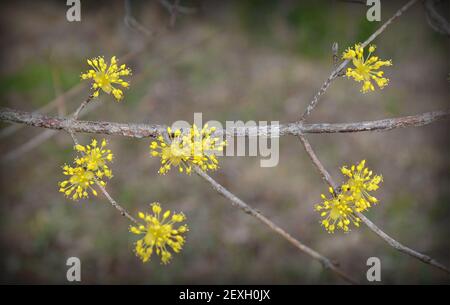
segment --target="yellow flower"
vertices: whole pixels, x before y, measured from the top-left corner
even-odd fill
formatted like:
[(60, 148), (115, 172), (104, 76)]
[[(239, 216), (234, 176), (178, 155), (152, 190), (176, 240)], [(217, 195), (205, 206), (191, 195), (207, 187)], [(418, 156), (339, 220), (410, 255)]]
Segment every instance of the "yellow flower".
[(142, 239), (138, 240), (135, 244), (135, 252), (137, 256), (141, 258), (144, 263), (148, 261), (154, 252), (160, 257), (163, 264), (168, 264), (172, 257), (172, 253), (168, 250), (172, 249), (173, 252), (178, 253), (180, 252), (185, 242), (185, 237), (182, 235), (188, 231), (187, 225), (180, 225), (176, 227), (179, 223), (183, 222), (186, 218), (184, 214), (180, 213), (171, 213), (170, 209), (163, 213), (159, 203), (151, 203), (152, 213), (150, 214), (139, 212), (138, 215), (145, 223), (137, 226), (130, 226), (130, 232), (139, 235), (143, 235)]
[[(92, 86), (94, 90), (93, 97), (98, 97), (100, 89), (109, 94), (113, 94), (117, 101), (120, 101), (123, 97), (123, 91), (119, 88), (128, 88), (130, 83), (125, 81), (120, 77), (131, 75), (131, 70), (127, 68), (125, 64), (118, 66), (117, 58), (114, 55), (111, 59), (109, 66), (105, 63), (104, 57), (97, 57), (86, 61), (93, 68), (84, 73), (80, 75), (83, 80), (89, 79), (93, 79), (94, 82)], [(114, 85), (118, 85), (120, 87), (114, 87)]]
[(104, 176), (111, 178), (112, 176), (112, 172), (107, 165), (108, 162), (112, 162), (113, 158), (112, 150), (106, 148), (107, 143), (105, 139), (103, 139), (101, 144), (99, 147), (97, 140), (93, 139), (90, 145), (82, 146), (84, 145), (76, 145), (74, 149), (81, 153), (81, 157), (75, 159), (75, 163), (80, 166), (84, 166), (88, 170), (95, 172), (97, 177), (100, 178)]
[(352, 223), (357, 227), (359, 227), (360, 219), (355, 215), (353, 211), (353, 207), (352, 198), (346, 194), (342, 193), (336, 195), (331, 188), (329, 190), (332, 196), (329, 200), (323, 193), (321, 197), (324, 201), (320, 204), (315, 205), (315, 210), (320, 212), (320, 216), (324, 218), (321, 223), (329, 233), (333, 233), (337, 229), (341, 229), (345, 232), (348, 232), (350, 223)]
[(321, 197), (324, 203), (315, 206), (315, 210), (321, 212), (320, 216), (325, 218), (321, 222), (328, 232), (333, 233), (335, 229), (341, 229), (345, 232), (350, 231), (348, 226), (351, 222), (358, 227), (361, 220), (355, 214), (355, 212), (363, 212), (369, 209), (372, 205), (378, 203), (377, 199), (369, 193), (378, 189), (382, 179), (382, 175), (373, 175), (372, 171), (365, 167), (365, 160), (363, 160), (357, 165), (352, 165), (349, 170), (345, 165), (341, 169), (342, 174), (349, 179), (341, 185), (337, 195), (331, 187), (329, 191), (332, 195), (331, 199), (326, 198), (322, 193)]
[(376, 56), (370, 56), (375, 50), (377, 46), (371, 45), (369, 48), (369, 53), (365, 59), (364, 56), (364, 50), (359, 43), (352, 48), (348, 48), (343, 54), (343, 59), (353, 60), (352, 61), (354, 68), (347, 68), (346, 75), (348, 78), (352, 78), (358, 82), (364, 82), (361, 91), (364, 93), (375, 90), (372, 80), (377, 84), (380, 90), (388, 84), (389, 79), (383, 77), (384, 73), (383, 71), (376, 71), (385, 66), (392, 66), (392, 60), (382, 61)]
[(92, 140), (91, 144), (85, 146), (81, 145), (77, 145), (73, 148), (81, 155), (75, 158), (73, 166), (65, 165), (63, 167), (63, 174), (70, 177), (67, 179), (59, 183), (59, 191), (74, 200), (77, 200), (81, 198), (88, 198), (88, 189), (95, 197), (97, 194), (96, 190), (93, 188), (93, 184), (97, 181), (105, 187), (106, 183), (103, 179), (104, 177), (108, 178), (112, 178), (112, 172), (107, 165), (107, 163), (112, 161), (113, 157), (111, 150), (105, 148), (106, 144), (106, 140), (102, 140), (102, 144), (98, 148), (96, 140)]
[(348, 181), (342, 185), (342, 192), (348, 193), (352, 196), (355, 205), (355, 209), (359, 212), (364, 211), (371, 207), (371, 204), (375, 204), (379, 201), (375, 197), (369, 194), (369, 192), (377, 190), (379, 187), (379, 185), (383, 180), (381, 175), (373, 175), (373, 172), (366, 167), (365, 166), (365, 160), (362, 160), (357, 166), (353, 165), (349, 169), (345, 166), (341, 168), (342, 174), (348, 177)]
[(64, 165), (63, 170), (63, 174), (71, 177), (59, 183), (59, 192), (64, 193), (67, 197), (71, 197), (73, 200), (77, 200), (81, 198), (87, 198), (88, 194), (87, 190), (90, 189), (93, 195), (97, 196), (97, 193), (92, 186), (95, 181), (95, 174), (91, 171), (89, 171), (84, 168), (79, 166), (75, 167)]
[(207, 124), (200, 130), (194, 124), (187, 133), (182, 133), (179, 129), (172, 131), (170, 127), (167, 130), (170, 143), (166, 143), (165, 139), (161, 136), (157, 137), (157, 141), (153, 141), (150, 146), (150, 152), (152, 156), (161, 158), (161, 166), (158, 172), (161, 174), (165, 174), (170, 170), (172, 166), (178, 167), (179, 172), (191, 173), (193, 165), (198, 165), (203, 171), (218, 169), (218, 161), (215, 154), (222, 151), (226, 145), (226, 141), (222, 141), (217, 137), (210, 136), (215, 131), (215, 127), (209, 128)]

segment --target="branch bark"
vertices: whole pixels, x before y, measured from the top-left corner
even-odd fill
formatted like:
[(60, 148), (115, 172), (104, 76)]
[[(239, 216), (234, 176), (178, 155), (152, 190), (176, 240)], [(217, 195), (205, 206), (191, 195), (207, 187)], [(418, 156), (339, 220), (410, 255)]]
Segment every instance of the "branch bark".
[[(7, 108), (0, 108), (0, 121), (23, 124), (36, 127), (59, 130), (65, 130), (70, 129), (76, 132), (124, 136), (136, 138), (157, 137), (160, 133), (165, 132), (165, 126), (153, 124), (122, 123), (102, 121), (81, 121), (29, 112), (25, 112)], [(450, 110), (429, 112), (416, 115), (387, 119), (346, 123), (326, 123), (306, 124), (299, 122), (284, 124), (279, 124), (279, 136), (292, 135), (297, 136), (308, 133), (342, 133), (372, 131), (385, 131), (400, 128), (424, 126), (440, 120), (450, 119)], [(226, 135), (227, 137), (238, 136), (270, 136), (270, 128), (256, 127), (243, 127), (215, 131), (215, 135)]]

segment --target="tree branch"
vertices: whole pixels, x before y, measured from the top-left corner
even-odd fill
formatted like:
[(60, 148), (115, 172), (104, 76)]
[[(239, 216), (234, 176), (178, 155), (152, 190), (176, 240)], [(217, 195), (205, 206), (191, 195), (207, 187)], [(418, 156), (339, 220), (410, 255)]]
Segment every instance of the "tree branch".
[[(29, 112), (25, 112), (6, 108), (0, 108), (0, 121), (23, 124), (36, 127), (59, 130), (65, 130), (70, 129), (76, 132), (124, 136), (136, 138), (157, 137), (160, 133), (166, 131), (163, 125), (150, 124), (122, 123), (102, 121), (81, 121)], [(296, 136), (306, 133), (341, 133), (371, 131), (385, 131), (400, 128), (424, 126), (440, 120), (450, 119), (450, 110), (442, 111), (429, 112), (416, 115), (387, 119), (346, 123), (326, 123), (306, 124), (299, 122), (279, 125), (279, 136), (292, 135)], [(228, 137), (237, 136), (270, 136), (270, 128), (256, 127), (239, 127), (231, 129), (217, 130), (214, 134), (218, 136), (225, 135)]]

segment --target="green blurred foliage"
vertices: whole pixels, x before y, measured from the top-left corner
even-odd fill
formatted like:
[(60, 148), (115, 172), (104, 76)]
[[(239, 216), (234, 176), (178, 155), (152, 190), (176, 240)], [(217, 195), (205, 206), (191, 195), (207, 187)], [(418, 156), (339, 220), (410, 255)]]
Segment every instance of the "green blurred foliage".
[(56, 94), (54, 86), (55, 81), (53, 77), (58, 77), (58, 84), (60, 84), (60, 90), (65, 91), (69, 89), (80, 81), (79, 74), (80, 72), (74, 68), (68, 65), (60, 66), (57, 68), (53, 66), (48, 62), (45, 62), (39, 59), (34, 59), (20, 66), (20, 68), (13, 72), (7, 75), (3, 74), (0, 77), (0, 96), (7, 96), (12, 93), (20, 93), (24, 99), (29, 99), (34, 107), (39, 107), (48, 103)]

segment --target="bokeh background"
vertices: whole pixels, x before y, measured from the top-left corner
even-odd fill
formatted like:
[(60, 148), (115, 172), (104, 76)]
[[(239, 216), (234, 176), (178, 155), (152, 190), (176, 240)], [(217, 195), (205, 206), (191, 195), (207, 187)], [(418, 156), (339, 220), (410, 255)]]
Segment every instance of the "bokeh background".
[[(366, 21), (366, 5), (339, 1), (181, 1), (181, 5), (196, 9), (195, 13), (181, 14), (174, 19), (159, 1), (132, 1), (127, 8), (123, 1), (82, 1), (82, 22), (67, 22), (65, 1), (14, 1), (0, 4), (1, 52), (0, 104), (4, 107), (62, 115), (71, 113), (89, 94), (88, 84), (80, 84), (80, 73), (87, 69), (86, 58), (117, 55), (133, 69), (132, 85), (121, 104), (104, 95), (88, 107), (83, 119), (170, 124), (177, 120), (193, 121), (193, 112), (202, 112), (204, 120), (263, 120), (296, 121), (332, 69), (331, 46), (335, 40), (342, 50), (353, 43), (365, 40), (381, 23)], [(173, 284), (279, 284), (342, 283), (338, 278), (254, 219), (234, 208), (199, 177), (182, 175), (174, 171), (165, 176), (157, 175), (158, 159), (148, 157), (149, 140), (107, 136), (116, 158), (112, 168), (115, 175), (107, 189), (120, 203), (133, 213), (146, 208), (153, 201), (161, 202), (163, 207), (185, 212), (191, 229), (184, 250), (167, 266), (160, 265), (158, 259), (144, 265), (132, 252), (135, 237), (128, 232), (128, 222), (102, 196), (76, 202), (64, 198), (58, 191), (57, 182), (63, 178), (60, 166), (74, 158), (71, 139), (66, 132), (53, 132), (31, 127), (12, 129), (9, 124), (1, 123), (0, 151), (1, 155), (0, 278), (2, 283), (66, 283), (66, 258), (76, 256), (82, 260), (82, 283)], [(399, 241), (450, 265), (449, 122), (442, 121), (425, 127), (402, 129), (385, 132), (320, 135), (310, 135), (309, 139), (324, 164), (339, 182), (339, 166), (366, 159), (371, 168), (384, 175), (384, 183), (377, 195), (381, 203), (367, 213), (368, 217)], [(394, 250), (364, 226), (347, 234), (327, 234), (319, 224), (319, 217), (312, 207), (327, 190), (296, 137), (281, 138), (279, 166), (261, 169), (259, 157), (222, 157), (220, 170), (211, 175), (222, 184), (306, 244), (341, 263), (342, 268), (359, 280), (365, 281), (367, 257), (376, 256), (382, 260), (382, 284), (411, 284), (450, 283), (444, 273)], [(333, 83), (308, 122), (346, 122), (387, 118), (449, 108), (449, 39), (437, 33), (428, 25), (422, 4), (417, 4), (375, 40), (379, 57), (393, 60), (394, 66), (385, 70), (392, 82), (383, 90), (364, 95), (359, 92), (360, 84), (341, 78)], [(390, 17), (405, 1), (382, 1), (382, 22)], [(92, 135), (79, 135), (81, 141), (88, 142)]]

